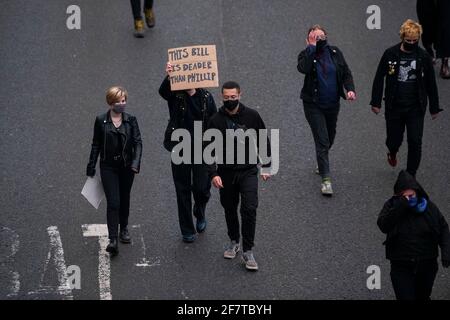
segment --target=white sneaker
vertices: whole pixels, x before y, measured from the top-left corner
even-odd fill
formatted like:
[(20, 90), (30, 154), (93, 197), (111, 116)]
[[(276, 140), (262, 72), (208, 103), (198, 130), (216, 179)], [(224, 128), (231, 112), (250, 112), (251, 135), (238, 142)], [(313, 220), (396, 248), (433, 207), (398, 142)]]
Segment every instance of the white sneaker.
[(327, 196), (331, 196), (333, 195), (333, 191), (331, 181), (329, 180), (324, 180), (321, 185), (321, 191), (323, 195)]
[(253, 255), (252, 251), (247, 251), (243, 253), (242, 258), (245, 264), (246, 269), (254, 271), (258, 270), (258, 265)]
[(231, 242), (227, 248), (224, 253), (224, 258), (228, 259), (232, 259), (236, 257), (236, 255), (240, 249), (239, 243), (238, 243), (235, 241), (231, 241)]

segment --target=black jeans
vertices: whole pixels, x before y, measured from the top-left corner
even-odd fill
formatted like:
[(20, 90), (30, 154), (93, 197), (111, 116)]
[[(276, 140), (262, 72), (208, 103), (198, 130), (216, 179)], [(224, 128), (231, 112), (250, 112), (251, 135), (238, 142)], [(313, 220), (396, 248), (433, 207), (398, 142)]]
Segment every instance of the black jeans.
[(408, 149), (407, 170), (409, 173), (415, 176), (421, 160), (422, 140), (424, 124), (424, 115), (422, 111), (415, 111), (411, 112), (408, 112), (392, 114), (386, 113), (386, 126), (387, 132), (386, 145), (390, 153), (397, 153), (403, 141), (404, 132), (406, 127), (407, 133)]
[[(142, 20), (142, 17), (141, 0), (130, 0), (132, 9), (133, 16), (135, 20)], [(144, 3), (144, 9), (151, 9), (153, 6), (153, 0), (145, 0)]]
[(135, 173), (128, 167), (109, 166), (101, 165), (100, 170), (102, 182), (107, 202), (107, 220), (109, 239), (113, 239), (118, 237), (118, 228), (120, 223), (120, 229), (122, 230), (128, 226), (128, 222), (130, 202), (130, 195)]
[(330, 176), (329, 151), (333, 145), (336, 134), (336, 127), (340, 106), (338, 102), (335, 106), (325, 108), (313, 103), (308, 103), (304, 102), (304, 110), (305, 116), (310, 126), (314, 139), (318, 166), (320, 175), (324, 178), (329, 178)]
[[(196, 230), (194, 226), (192, 212), (198, 221), (205, 219), (205, 212), (207, 203), (210, 197), (211, 182), (209, 178), (205, 165), (197, 164), (182, 164), (176, 165), (172, 163), (172, 171), (176, 192), (178, 209), (179, 223), (182, 235), (187, 236), (195, 234)], [(192, 195), (194, 199), (194, 206), (192, 209)]]
[(397, 300), (430, 300), (430, 298), (434, 282), (438, 269), (438, 264), (436, 259), (431, 260), (415, 261), (391, 261), (391, 279)]
[(219, 174), (222, 180), (224, 188), (220, 189), (220, 201), (225, 211), (225, 215), (229, 238), (239, 243), (240, 239), (239, 221), (237, 209), (239, 204), (239, 196), (241, 199), (241, 205), (240, 210), (242, 225), (243, 252), (251, 250), (254, 245), (255, 230), (256, 224), (256, 211), (258, 204), (258, 167), (249, 169), (236, 171), (232, 170), (219, 170)]

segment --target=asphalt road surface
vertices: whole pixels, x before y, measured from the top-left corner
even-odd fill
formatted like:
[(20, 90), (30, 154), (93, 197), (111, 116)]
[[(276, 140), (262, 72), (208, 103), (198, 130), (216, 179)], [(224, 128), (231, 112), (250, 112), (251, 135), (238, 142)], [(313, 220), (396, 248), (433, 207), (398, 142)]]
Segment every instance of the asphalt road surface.
[[(213, 0), (155, 1), (156, 27), (147, 31), (144, 39), (135, 39), (129, 1), (109, 0), (5, 0), (0, 11), (0, 166), (1, 170), (0, 249), (0, 299), (394, 299), (389, 276), (389, 265), (384, 254), (384, 236), (376, 226), (377, 214), (391, 193), (398, 171), (406, 166), (406, 146), (401, 148), (399, 168), (387, 166), (384, 117), (371, 114), (369, 105), (371, 84), (382, 51), (398, 42), (398, 28), (406, 18), (416, 19), (415, 5), (410, 1), (365, 0), (325, 1)], [(208, 228), (194, 244), (181, 242), (169, 155), (161, 144), (168, 115), (167, 104), (158, 94), (167, 58), (167, 48), (212, 43), (217, 46), (220, 83), (234, 79), (242, 85), (242, 102), (257, 109), (269, 128), (280, 130), (280, 171), (269, 182), (260, 182), (259, 202), (254, 253), (261, 269), (255, 273), (247, 272), (240, 259), (226, 261), (221, 254), (228, 241), (223, 210), (219, 203), (217, 190), (213, 190), (207, 213)], [(120, 245), (120, 254), (110, 261), (103, 251), (106, 206), (104, 201), (97, 211), (79, 194), (86, 180), (85, 170), (89, 154), (95, 116), (106, 110), (105, 90), (116, 83), (129, 90), (129, 111), (138, 117), (143, 140), (142, 168), (133, 185), (130, 221), (133, 245)], [(309, 26), (316, 23), (326, 26), (331, 43), (341, 48), (354, 75), (358, 100), (354, 103), (342, 102), (336, 141), (331, 156), (335, 195), (325, 199), (320, 193), (320, 179), (314, 174), (315, 160), (312, 136), (299, 98), (303, 77), (296, 69), (297, 55), (305, 46), (305, 34)], [(435, 122), (426, 116), (422, 163), (417, 177), (450, 222), (449, 115), (450, 83), (438, 78), (441, 103), (445, 110)], [(432, 299), (450, 299), (450, 271), (439, 268)], [(381, 30), (370, 30), (366, 27), (367, 7), (375, 3), (381, 8)], [(77, 4), (81, 10), (81, 30), (69, 30), (66, 25), (68, 6)], [(381, 274), (381, 289), (368, 290), (368, 266), (379, 266)], [(218, 106), (221, 102), (218, 88), (212, 91)]]

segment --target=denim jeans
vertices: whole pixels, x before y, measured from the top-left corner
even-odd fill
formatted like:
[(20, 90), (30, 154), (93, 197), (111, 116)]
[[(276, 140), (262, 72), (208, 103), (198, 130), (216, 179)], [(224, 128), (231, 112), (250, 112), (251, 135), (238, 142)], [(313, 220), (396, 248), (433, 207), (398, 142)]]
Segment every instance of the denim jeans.
[(314, 138), (317, 162), (320, 175), (324, 178), (329, 178), (330, 174), (329, 151), (333, 145), (336, 134), (336, 128), (339, 110), (339, 103), (334, 106), (329, 106), (325, 108), (317, 104), (304, 102), (304, 110), (305, 116), (310, 126)]

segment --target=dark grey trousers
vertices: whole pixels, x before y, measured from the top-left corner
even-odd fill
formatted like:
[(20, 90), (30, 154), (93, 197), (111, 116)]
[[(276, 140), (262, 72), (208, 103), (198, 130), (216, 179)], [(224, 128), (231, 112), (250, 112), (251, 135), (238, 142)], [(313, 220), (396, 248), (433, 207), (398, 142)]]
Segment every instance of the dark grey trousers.
[(304, 110), (305, 116), (311, 128), (315, 144), (317, 162), (320, 175), (324, 178), (329, 178), (330, 174), (329, 151), (333, 145), (336, 134), (336, 127), (340, 105), (338, 103), (334, 106), (321, 107), (321, 106), (317, 104), (304, 102)]

